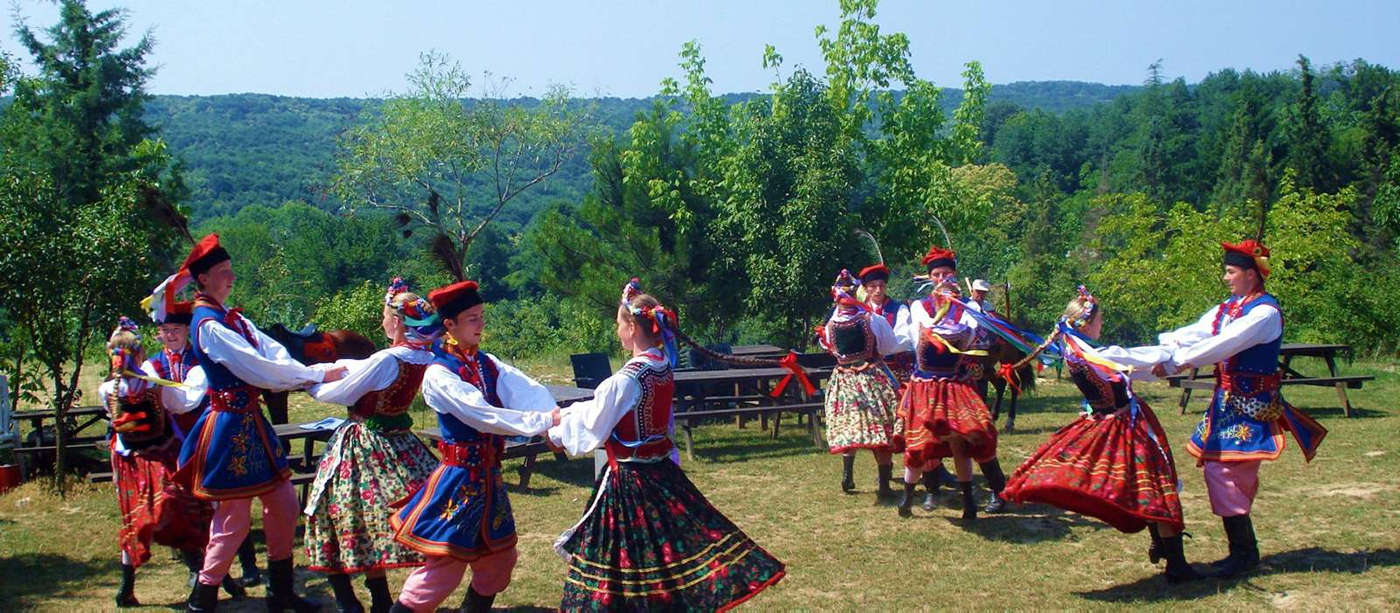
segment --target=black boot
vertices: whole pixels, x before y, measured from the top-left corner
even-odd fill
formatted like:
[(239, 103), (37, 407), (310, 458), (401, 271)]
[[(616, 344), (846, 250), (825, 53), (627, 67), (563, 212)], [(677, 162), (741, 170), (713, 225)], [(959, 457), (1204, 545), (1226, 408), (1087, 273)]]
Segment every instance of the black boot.
[(983, 511), (989, 514), (996, 514), (1005, 510), (1006, 502), (999, 496), (1006, 484), (1006, 477), (997, 459), (994, 458), (988, 462), (979, 464), (981, 471), (987, 479), (991, 494)]
[(191, 592), (188, 598), (186, 611), (190, 613), (210, 613), (216, 610), (219, 586), (207, 585), (197, 582), (195, 587)]
[(412, 609), (402, 604), (396, 600), (392, 605), (388, 612), (392, 613), (414, 613)]
[(1255, 535), (1249, 514), (1222, 518), (1229, 543), (1229, 557), (1211, 564), (1215, 572), (1213, 576), (1220, 578), (1229, 578), (1253, 570), (1259, 564), (1259, 555)]
[(314, 612), (320, 610), (320, 603), (312, 600), (305, 599), (296, 594), (294, 589), (293, 558), (268, 562), (269, 576), (269, 583), (268, 594), (266, 598), (268, 612), (291, 610), (298, 612)]
[(230, 575), (226, 574), (220, 583), (222, 588), (234, 601), (241, 601), (246, 599), (247, 595), (245, 588), (235, 579)]
[(959, 482), (956, 477), (945, 468), (941, 462), (937, 463), (934, 472), (935, 472), (941, 485), (951, 488), (955, 488), (959, 487)]
[(370, 577), (366, 576), (364, 583), (365, 587), (369, 590), (372, 598), (371, 613), (386, 613), (390, 611), (395, 599), (390, 593), (387, 581), (387, 577), (382, 576), (378, 577)]
[(958, 482), (962, 491), (963, 507), (962, 519), (970, 521), (977, 519), (977, 506), (973, 494), (973, 485), (971, 481), (965, 482)]
[(912, 516), (911, 508), (915, 490), (917, 484), (905, 483), (903, 494), (898, 503), (898, 516), (907, 518)]
[(1203, 577), (1196, 572), (1186, 560), (1184, 556), (1182, 535), (1179, 534), (1171, 537), (1159, 537), (1160, 550), (1162, 555), (1167, 561), (1164, 573), (1168, 584), (1175, 584), (1199, 579)]
[(327, 579), (333, 590), (338, 612), (343, 613), (364, 613), (364, 609), (357, 597), (352, 586), (349, 575), (342, 573), (328, 574)]
[(940, 485), (936, 470), (922, 473), (922, 481), (926, 490), (926, 494), (923, 502), (921, 508), (926, 511), (934, 511), (937, 506), (937, 496)]
[(852, 493), (855, 489), (855, 485), (853, 475), (853, 467), (855, 459), (854, 454), (842, 455), (843, 469), (843, 478), (841, 484), (842, 491), (847, 494)]
[(256, 546), (250, 533), (241, 544), (238, 550), (238, 556), (242, 573), (239, 581), (242, 586), (249, 587), (260, 585), (262, 581), (261, 573), (256, 565)]
[(121, 564), (122, 580), (117, 594), (115, 598), (116, 606), (120, 608), (141, 606), (134, 593), (135, 566), (126, 564)]
[(1148, 555), (1149, 561), (1153, 564), (1159, 563), (1163, 555), (1161, 538), (1158, 527), (1155, 523), (1150, 523), (1146, 526), (1150, 534), (1151, 542), (1148, 551)]
[(877, 487), (877, 501), (886, 504), (895, 498), (895, 494), (890, 485), (892, 470), (892, 465), (888, 464), (877, 465), (878, 482)]
[(480, 595), (474, 588), (470, 587), (467, 595), (462, 604), (461, 609), (464, 613), (487, 613), (491, 610), (495, 595)]

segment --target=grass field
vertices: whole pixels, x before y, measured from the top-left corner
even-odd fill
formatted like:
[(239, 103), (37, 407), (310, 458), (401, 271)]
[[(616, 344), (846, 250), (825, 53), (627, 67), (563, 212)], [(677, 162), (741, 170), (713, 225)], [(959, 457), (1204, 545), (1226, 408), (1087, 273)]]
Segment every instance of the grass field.
[[(1123, 535), (1096, 521), (1041, 506), (1019, 507), (964, 528), (952, 506), (900, 520), (892, 507), (874, 505), (874, 466), (868, 455), (857, 463), (858, 494), (839, 493), (840, 460), (812, 447), (804, 429), (788, 420), (779, 439), (770, 439), (755, 426), (713, 425), (696, 430), (697, 460), (684, 465), (691, 478), (718, 508), (787, 565), (788, 577), (746, 605), (749, 610), (865, 610), (1189, 608), (1218, 610), (1271, 608), (1375, 610), (1400, 609), (1400, 368), (1395, 363), (1355, 363), (1343, 368), (1347, 374), (1375, 374), (1377, 379), (1351, 394), (1356, 417), (1344, 419), (1335, 392), (1327, 388), (1286, 388), (1288, 397), (1331, 430), (1315, 461), (1306, 465), (1293, 443), (1281, 459), (1264, 467), (1254, 517), (1264, 564), (1256, 574), (1230, 581), (1209, 580), (1168, 588), (1145, 556), (1146, 534)], [(33, 482), (0, 497), (0, 610), (109, 610), (119, 578), (116, 541), (117, 511), (110, 484), (83, 485), (63, 501)], [(551, 609), (558, 604), (565, 567), (549, 544), (578, 517), (591, 487), (591, 460), (558, 461), (543, 459), (528, 491), (511, 490), (522, 554), (511, 586), (495, 604), (519, 610)], [(1188, 559), (1203, 563), (1225, 556), (1226, 542), (1219, 520), (1210, 513), (1201, 476), (1184, 450), (1184, 441), (1204, 405), (1198, 394), (1185, 417), (1176, 411), (1177, 391), (1160, 384), (1139, 387), (1172, 436), (1184, 484)], [(1017, 432), (1003, 434), (999, 455), (1008, 472), (1077, 411), (1077, 395), (1068, 384), (1044, 379), (1033, 397), (1022, 403)], [(187, 593), (184, 568), (161, 550), (138, 574), (137, 596), (154, 610), (180, 606)], [(297, 396), (292, 405), (295, 417), (312, 420), (338, 411)], [(330, 588), (320, 575), (298, 571), (298, 584), (330, 603)], [(561, 383), (564, 362), (551, 360), (525, 366)], [(260, 599), (241, 602), (221, 601), (223, 610), (263, 610)], [(390, 573), (391, 588), (397, 589), (407, 572)], [(465, 586), (445, 604), (456, 606)]]

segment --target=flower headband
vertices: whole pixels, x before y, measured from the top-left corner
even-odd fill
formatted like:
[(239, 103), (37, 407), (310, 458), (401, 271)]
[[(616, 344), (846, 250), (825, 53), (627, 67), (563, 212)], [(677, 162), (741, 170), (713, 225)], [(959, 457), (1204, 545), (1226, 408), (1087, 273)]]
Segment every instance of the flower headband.
[(1077, 288), (1078, 295), (1085, 305), (1084, 311), (1076, 318), (1067, 322), (1074, 328), (1081, 328), (1091, 321), (1097, 309), (1097, 299), (1089, 292), (1085, 286), (1081, 284)]
[(139, 331), (139, 327), (135, 321), (125, 316), (120, 316), (118, 322), (117, 326), (113, 333), (114, 334), (121, 332), (131, 332), (140, 341), (142, 337)]
[(861, 309), (864, 305), (854, 297), (854, 291), (861, 286), (861, 282), (850, 273), (848, 269), (842, 269), (834, 281), (830, 291), (832, 299), (841, 307), (847, 309)]
[(409, 287), (405, 281), (400, 277), (395, 276), (387, 289), (384, 301), (386, 306), (393, 306), (393, 299), (399, 294), (409, 291)]
[(676, 314), (665, 306), (658, 304), (639, 307), (632, 305), (632, 300), (643, 293), (638, 277), (632, 277), (622, 290), (621, 306), (627, 309), (629, 313), (635, 317), (643, 317), (650, 325), (650, 334), (654, 337), (660, 337), (668, 359), (673, 368), (678, 362), (678, 350), (674, 328), (678, 320)]

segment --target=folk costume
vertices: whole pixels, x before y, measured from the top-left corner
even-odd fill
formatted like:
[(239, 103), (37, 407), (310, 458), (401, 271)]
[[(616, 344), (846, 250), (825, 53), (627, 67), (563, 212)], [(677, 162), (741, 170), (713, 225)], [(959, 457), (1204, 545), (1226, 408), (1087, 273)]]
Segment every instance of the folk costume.
[(1175, 371), (1215, 363), (1217, 376), (1211, 403), (1186, 445), (1203, 470), (1213, 513), (1222, 517), (1230, 545), (1230, 556), (1214, 565), (1223, 575), (1232, 575), (1251, 569), (1258, 564), (1258, 550), (1250, 516), (1257, 487), (1260, 462), (1279, 458), (1285, 446), (1284, 430), (1290, 431), (1301, 448), (1306, 461), (1311, 461), (1327, 430), (1283, 399), (1280, 390), (1279, 355), (1282, 341), (1283, 319), (1277, 299), (1263, 290), (1263, 281), (1267, 278), (1269, 249), (1253, 239), (1238, 244), (1222, 243), (1225, 265), (1259, 272), (1260, 285), (1252, 295), (1230, 297), (1189, 326), (1160, 335), (1159, 342), (1174, 349), (1167, 371)]
[[(111, 465), (122, 521), (119, 536), (121, 553), (122, 581), (116, 600), (118, 607), (140, 606), (134, 594), (134, 570), (149, 560), (152, 542), (172, 547), (181, 552), (182, 559), (197, 570), (208, 535), (208, 522), (214, 512), (209, 504), (198, 499), (175, 481), (178, 453), (183, 436), (173, 416), (198, 408), (203, 391), (197, 387), (180, 387), (173, 382), (152, 377), (148, 361), (138, 367), (131, 348), (118, 347), (111, 356), (111, 377), (98, 387), (98, 402), (107, 409), (113, 427), (109, 440)], [(116, 331), (130, 333), (140, 342), (137, 324), (123, 316)]]
[[(898, 339), (904, 340), (911, 318), (909, 306), (903, 302), (890, 298), (887, 293), (885, 300), (878, 304), (868, 294), (865, 303), (870, 311), (884, 318)], [(901, 344), (899, 351), (884, 356), (885, 364), (897, 380), (899, 391), (906, 385), (914, 367), (914, 356), (911, 345)], [(861, 284), (882, 281), (888, 282), (891, 272), (889, 268), (883, 264), (876, 264), (860, 270), (857, 276)]]
[[(305, 507), (306, 522), (305, 543), (309, 569), (328, 573), (341, 611), (363, 610), (349, 582), (348, 573), (370, 572), (365, 584), (374, 596), (374, 610), (388, 610), (393, 600), (382, 571), (391, 568), (423, 565), (422, 554), (397, 542), (389, 520), (394, 511), (389, 507), (420, 489), (439, 462), (412, 431), (413, 419), (407, 412), (418, 391), (428, 365), (434, 360), (429, 346), (440, 335), (441, 325), (429, 302), (420, 298), (397, 309), (405, 327), (405, 340), (362, 360), (339, 360), (336, 364), (348, 367), (344, 379), (316, 385), (306, 391), (318, 401), (348, 406), (348, 419), (330, 436)], [(409, 288), (397, 277), (386, 294), (385, 305), (394, 310), (394, 297)]]
[[(635, 355), (596, 389), (594, 398), (562, 409), (560, 423), (547, 432), (552, 443), (577, 456), (603, 447), (609, 460), (583, 517), (557, 540), (554, 546), (569, 565), (560, 610), (636, 611), (641, 610), (729, 610), (784, 578), (785, 566), (750, 539), (705, 499), (670, 456), (674, 445), (669, 437), (674, 387), (671, 362), (663, 345)], [(632, 315), (649, 320), (655, 337), (662, 337), (674, 323), (674, 314), (659, 305)], [(624, 290), (624, 308), (631, 310), (629, 294)]]
[[(1061, 320), (1049, 343), (1057, 343), (1072, 382), (1084, 396), (1082, 415), (1059, 430), (1011, 474), (1001, 496), (1016, 503), (1039, 502), (1100, 519), (1121, 532), (1134, 533), (1151, 527), (1154, 542), (1148, 554), (1154, 563), (1159, 555), (1167, 558), (1166, 576), (1169, 583), (1198, 578), (1184, 558), (1180, 533), (1184, 524), (1178, 489), (1179, 480), (1167, 436), (1151, 409), (1132, 389), (1132, 380), (1154, 380), (1152, 366), (1169, 358), (1170, 352), (1161, 346), (1126, 348), (1116, 346), (1098, 347), (1080, 330), (1096, 316), (1097, 301), (1080, 285), (1086, 312), (1072, 321)], [(1159, 536), (1157, 525), (1168, 525), (1170, 537)]]
[[(515, 526), (500, 467), (506, 435), (532, 436), (542, 434), (551, 426), (555, 401), (547, 388), (496, 357), (447, 336), (432, 344), (433, 359), (423, 375), (422, 392), (426, 403), (437, 412), (442, 439), (438, 447), (442, 460), (426, 481), (390, 520), (398, 542), (426, 556), (428, 564), (410, 574), (395, 605), (395, 610), (432, 611), (458, 586), (468, 566), (473, 570), (466, 606), (472, 610), (487, 610), (496, 594), (508, 587), (517, 556)], [(474, 281), (463, 281), (432, 291), (429, 298), (441, 317), (448, 320), (483, 302)]]
[[(1001, 503), (995, 496), (1005, 485), (1005, 478), (996, 459), (997, 431), (985, 401), (977, 394), (974, 384), (982, 369), (978, 358), (986, 353), (973, 347), (982, 340), (978, 321), (961, 301), (935, 287), (932, 294), (911, 304), (911, 324), (905, 331), (905, 341), (915, 348), (916, 367), (908, 386), (900, 399), (899, 416), (904, 425), (905, 493), (899, 504), (900, 516), (909, 517), (917, 479), (921, 471), (930, 493), (937, 489), (937, 479), (933, 467), (944, 457), (969, 458), (979, 463), (993, 493), (992, 505)], [(931, 271), (945, 267), (956, 271), (956, 253), (934, 245), (921, 261)], [(976, 519), (976, 510), (970, 482), (959, 480), (963, 495), (964, 519)]]
[[(196, 379), (186, 387), (192, 391), (198, 389), (199, 406), (185, 412), (172, 414), (181, 439), (185, 438), (208, 405), (208, 400), (203, 393), (207, 382), (202, 372), (192, 373), (198, 366), (198, 360), (190, 346), (188, 334), (185, 345), (177, 350), (163, 348), (143, 364), (144, 371), (158, 378), (182, 384), (193, 375)], [(156, 323), (182, 325), (188, 327), (192, 320), (192, 302), (180, 302), (175, 304), (173, 310)]]
[(819, 334), (823, 348), (838, 360), (825, 392), (825, 414), (826, 436), (831, 453), (843, 455), (842, 491), (854, 492), (853, 466), (857, 449), (868, 449), (876, 454), (878, 473), (878, 494), (880, 498), (891, 498), (893, 493), (889, 486), (892, 468), (891, 454), (898, 450), (896, 440), (903, 427), (896, 414), (898, 408), (897, 381), (884, 362), (885, 355), (898, 353), (907, 346), (894, 333), (886, 317), (875, 313), (852, 296), (861, 283), (843, 269), (830, 289), (836, 309)]
[[(268, 609), (314, 610), (316, 603), (299, 598), (293, 591), (292, 547), (299, 506), (294, 489), (288, 480), (290, 473), (285, 452), (260, 406), (261, 391), (300, 389), (323, 380), (324, 372), (294, 361), (284, 347), (258, 329), (239, 309), (228, 309), (209, 294), (196, 293), (189, 341), (209, 385), (209, 407), (199, 418), (181, 448), (178, 479), (203, 500), (217, 501), (203, 567), (189, 602), (190, 610), (210, 610), (216, 605), (216, 587), (224, 578), (235, 554), (249, 532), (251, 500), (256, 497), (262, 501), (270, 581)], [(194, 247), (178, 272), (156, 289), (158, 317), (171, 309), (174, 295), (190, 282), (231, 257), (219, 244), (217, 234), (209, 234)]]

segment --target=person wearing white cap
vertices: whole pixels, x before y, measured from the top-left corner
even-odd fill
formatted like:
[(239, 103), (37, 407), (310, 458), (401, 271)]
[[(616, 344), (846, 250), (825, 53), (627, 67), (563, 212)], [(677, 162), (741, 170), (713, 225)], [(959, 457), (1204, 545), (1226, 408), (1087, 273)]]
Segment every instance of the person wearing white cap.
[(991, 288), (987, 281), (981, 279), (977, 279), (972, 282), (971, 289), (971, 298), (967, 303), (970, 307), (982, 312), (987, 313), (994, 312), (994, 308), (986, 302), (987, 295)]

